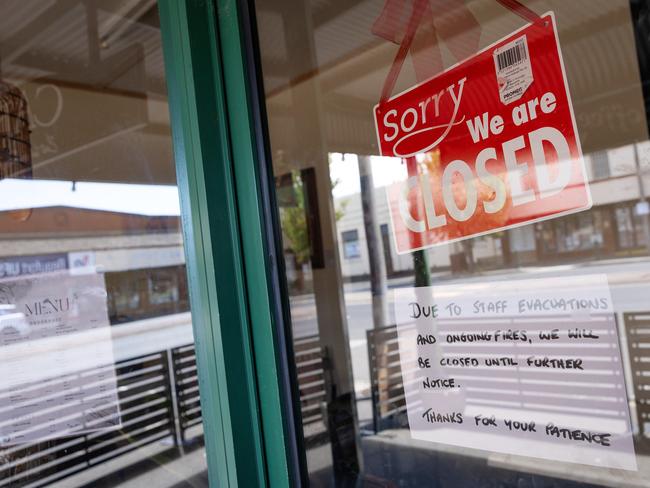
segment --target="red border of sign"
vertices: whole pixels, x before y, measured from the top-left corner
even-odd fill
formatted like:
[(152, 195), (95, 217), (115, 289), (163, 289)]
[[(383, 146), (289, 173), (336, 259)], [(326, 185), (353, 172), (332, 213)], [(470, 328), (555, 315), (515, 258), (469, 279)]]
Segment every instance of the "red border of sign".
[[(588, 200), (587, 205), (562, 212), (522, 222), (496, 228), (486, 231), (470, 235), (434, 243), (400, 252), (396, 236), (389, 194), (386, 191), (387, 204), (395, 250), (398, 255), (405, 255), (416, 251), (449, 244), (527, 225), (557, 218), (591, 209), (593, 204), (587, 173), (578, 130), (576, 124), (572, 100), (565, 69), (554, 12), (550, 10), (542, 15), (542, 19), (550, 17), (555, 37), (557, 51), (559, 60), (570, 113), (580, 162), (585, 180), (584, 185)], [(492, 49), (498, 44), (533, 25), (533, 23), (529, 23), (497, 40), (466, 59), (460, 61), (430, 78), (391, 97), (387, 101), (397, 98), (409, 92), (466, 62), (476, 56)], [(375, 117), (376, 110), (382, 103), (378, 103), (373, 108), (373, 116), (378, 147), (381, 152), (381, 141)], [(388, 156), (380, 156), (395, 159), (399, 158)]]

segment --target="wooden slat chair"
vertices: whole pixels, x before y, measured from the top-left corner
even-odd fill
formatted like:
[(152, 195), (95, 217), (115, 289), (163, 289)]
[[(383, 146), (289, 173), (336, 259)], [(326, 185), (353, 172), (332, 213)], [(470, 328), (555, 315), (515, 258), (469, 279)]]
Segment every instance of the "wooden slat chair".
[(318, 334), (300, 338), (294, 340), (294, 350), (299, 392), (303, 429), (307, 447), (319, 444), (325, 441), (327, 436), (327, 422), (325, 405), (328, 399), (327, 394), (329, 385), (327, 351), (325, 347), (321, 346)]
[[(115, 428), (99, 430), (85, 435), (67, 436), (45, 441), (19, 444), (0, 449), (0, 487), (44, 486), (142, 447), (166, 438), (175, 439), (175, 426), (171, 392), (167, 351), (155, 353), (105, 366), (101, 369), (114, 368), (117, 379), (121, 426)], [(94, 370), (82, 373), (96, 374)]]
[(195, 349), (193, 344), (187, 345), (175, 348), (171, 350), (174, 378), (176, 405), (177, 405), (179, 425), (179, 432), (181, 441), (184, 446), (191, 442), (196, 442), (203, 432), (200, 428), (191, 439), (188, 439), (188, 430), (202, 423), (202, 416), (199, 392), (199, 385), (197, 369)]
[(623, 315), (632, 375), (638, 425), (640, 435), (647, 437), (650, 426), (650, 312), (638, 312), (636, 313), (624, 313)]
[[(327, 431), (324, 405), (326, 398), (328, 380), (327, 373), (327, 357), (326, 348), (321, 347), (318, 334), (299, 338), (294, 341), (294, 349), (299, 391), (302, 420), (306, 443), (310, 446), (322, 442), (327, 435)], [(195, 352), (193, 344), (172, 349), (173, 368), (176, 390), (176, 397), (179, 419), (181, 440), (185, 443), (187, 430), (191, 427), (200, 424), (202, 419), (201, 414)]]
[(406, 404), (403, 385), (396, 325), (386, 327), (377, 329), (371, 329), (366, 332), (367, 338), (373, 417), (374, 428), (376, 432), (390, 428), (395, 428), (407, 426)]

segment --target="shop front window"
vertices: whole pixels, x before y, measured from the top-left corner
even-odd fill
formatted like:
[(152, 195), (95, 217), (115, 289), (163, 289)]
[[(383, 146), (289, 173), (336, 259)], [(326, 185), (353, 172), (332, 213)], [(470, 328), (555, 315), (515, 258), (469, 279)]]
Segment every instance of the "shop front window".
[(598, 247), (602, 244), (602, 234), (594, 224), (594, 214), (586, 212), (576, 216), (567, 217), (558, 222), (556, 235), (557, 243), (557, 249), (561, 252), (568, 252), (594, 249)]
[(608, 178), (610, 175), (609, 157), (606, 151), (598, 151), (600, 152), (593, 153), (591, 157), (592, 165), (593, 179), (596, 180)]
[(345, 231), (341, 234), (343, 243), (343, 254), (346, 259), (358, 258), (361, 256), (359, 239), (357, 230), (352, 230), (348, 231)]
[(648, 231), (647, 222), (645, 214), (639, 214), (639, 210), (644, 211), (646, 205), (637, 203), (628, 203), (615, 207), (615, 216), (619, 247), (625, 249), (642, 249), (646, 247)]
[(616, 207), (615, 212), (616, 224), (619, 242), (619, 246), (622, 248), (632, 248), (636, 247), (636, 240), (635, 238), (633, 221), (630, 207), (624, 206), (622, 207)]
[(289, 183), (277, 187), (290, 296), (296, 403), (300, 401), (307, 475), (312, 486), (567, 487), (649, 485), (647, 369), (642, 353), (650, 344), (646, 337), (650, 321), (648, 228), (648, 134), (647, 3), (627, 0), (556, 2), (469, 0), (418, 1), (368, 0), (340, 2), (254, 0), (272, 169), (278, 181), (285, 175), (313, 175), (308, 209), (319, 216), (317, 233), (303, 217), (303, 234), (324, 259), (296, 259), (296, 222), (283, 217), (296, 200), (286, 198)]
[(0, 378), (0, 487), (151, 486), (155, 487), (208, 486), (207, 470), (183, 248), (157, 2), (147, 1), (64, 1), (13, 0), (0, 2)]

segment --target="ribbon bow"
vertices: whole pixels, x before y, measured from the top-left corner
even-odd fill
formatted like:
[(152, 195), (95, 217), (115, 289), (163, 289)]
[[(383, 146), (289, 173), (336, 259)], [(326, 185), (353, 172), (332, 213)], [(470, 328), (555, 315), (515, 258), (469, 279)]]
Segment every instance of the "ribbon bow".
[[(462, 0), (386, 0), (381, 13), (373, 25), (372, 33), (388, 41), (401, 45), (383, 87), (380, 103), (386, 101), (391, 95), (407, 54), (410, 52), (418, 83), (441, 72), (443, 67), (439, 41), (443, 41), (454, 57), (459, 61), (472, 55), (478, 50), (481, 31), (479, 23)], [(500, 4), (531, 23), (544, 22), (539, 16), (516, 0), (495, 0)]]

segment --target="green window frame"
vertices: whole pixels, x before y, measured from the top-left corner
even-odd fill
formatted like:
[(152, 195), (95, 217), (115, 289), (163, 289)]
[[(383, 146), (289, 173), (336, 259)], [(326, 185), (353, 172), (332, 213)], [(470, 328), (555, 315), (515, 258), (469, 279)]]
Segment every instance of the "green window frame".
[(291, 380), (282, 323), (289, 316), (282, 304), (280, 259), (274, 255), (277, 243), (270, 178), (259, 163), (264, 153), (260, 125), (263, 108), (254, 84), (254, 69), (250, 13), (246, 2), (231, 0), (159, 0), (159, 6), (176, 168), (181, 204), (181, 211), (206, 444), (209, 477), (211, 486), (299, 486), (304, 459), (297, 446), (300, 429), (296, 429)]

